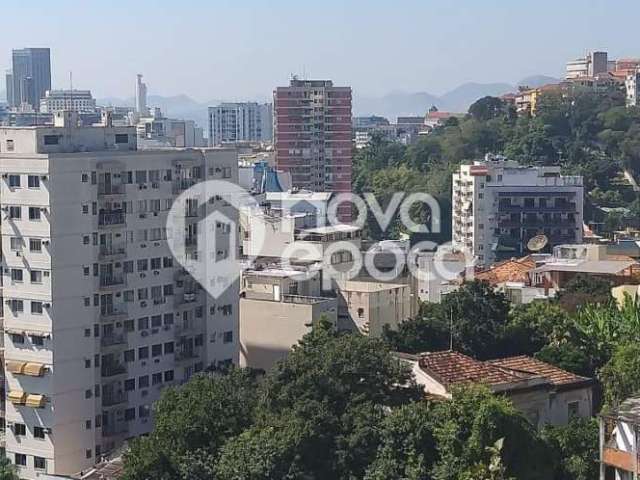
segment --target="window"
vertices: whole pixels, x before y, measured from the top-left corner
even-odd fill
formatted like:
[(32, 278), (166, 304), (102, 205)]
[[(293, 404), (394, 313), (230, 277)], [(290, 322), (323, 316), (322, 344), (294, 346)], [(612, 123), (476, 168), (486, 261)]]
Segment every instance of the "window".
[(225, 331), (223, 334), (223, 343), (232, 343), (233, 341), (233, 331)]
[(579, 416), (580, 401), (572, 401), (567, 404), (568, 414), (568, 418), (571, 419)]
[(21, 250), (22, 246), (22, 239), (18, 237), (11, 237), (10, 240), (10, 246), (11, 250), (16, 251), (17, 251)]
[(86, 391), (85, 389), (85, 399), (89, 399), (92, 398), (93, 394), (93, 391), (91, 389), (87, 389)]
[(141, 259), (137, 261), (137, 269), (139, 272), (148, 270), (148, 260), (146, 259)]
[(133, 290), (128, 290), (123, 292), (123, 298), (124, 302), (128, 302), (126, 303), (133, 302), (135, 299), (135, 295)]
[(168, 313), (164, 314), (164, 324), (167, 325), (172, 325), (174, 322), (174, 314), (172, 313)]
[(31, 252), (41, 252), (42, 250), (42, 240), (40, 239), (31, 238), (29, 241), (29, 248)]
[(37, 314), (39, 315), (43, 313), (43, 303), (40, 301), (31, 301), (31, 313), (33, 314)]
[(34, 438), (40, 439), (44, 439), (45, 437), (45, 431), (43, 427), (35, 426), (34, 427), (33, 434)]
[(124, 357), (124, 362), (128, 362), (127, 363), (135, 361), (135, 350), (131, 349), (132, 350), (126, 350), (123, 355)]
[(87, 459), (91, 459), (92, 457), (92, 451), (91, 449), (87, 449), (85, 453)]
[(173, 266), (173, 258), (171, 257), (164, 257), (163, 260), (163, 267), (166, 268), (172, 268)]
[(149, 328), (149, 321), (148, 317), (143, 317), (138, 319), (138, 330), (145, 330)]
[(124, 390), (127, 391), (134, 391), (135, 389), (135, 379), (133, 378), (131, 379), (129, 379), (125, 380), (124, 385)]
[(58, 145), (59, 143), (59, 136), (57, 135), (44, 135), (44, 144), (47, 145)]
[(139, 170), (135, 171), (135, 182), (138, 184), (146, 183), (147, 181), (147, 171), (143, 170)]
[(152, 357), (162, 356), (162, 344), (155, 344), (153, 345), (152, 346)]
[(204, 342), (204, 336), (201, 334), (199, 334), (194, 337), (194, 345), (197, 347), (202, 346)]
[(85, 359), (85, 368), (91, 368), (91, 359)]
[(34, 468), (42, 470), (46, 469), (46, 459), (42, 457), (36, 456), (34, 456)]
[(91, 430), (92, 428), (92, 420), (90, 419), (85, 421), (85, 429), (87, 430)]
[(28, 178), (28, 187), (31, 188), (39, 188), (40, 186), (40, 177), (36, 175), (29, 175)]
[(27, 464), (27, 458), (25, 454), (17, 453), (15, 455), (15, 464), (21, 466), (26, 466)]
[(30, 207), (28, 208), (29, 220), (34, 221), (39, 221), (41, 218), (41, 211), (39, 207)]
[(157, 385), (162, 383), (162, 379), (163, 377), (161, 372), (157, 373), (152, 374), (152, 385)]
[(30, 335), (31, 343), (35, 346), (44, 346), (44, 337), (40, 335)]
[(129, 142), (129, 138), (128, 134), (116, 134), (115, 137), (115, 143), (118, 144), (126, 144)]
[(169, 370), (164, 372), (164, 381), (167, 382), (173, 381), (174, 377), (174, 372), (173, 370)]
[(173, 284), (165, 284), (163, 288), (163, 294), (166, 296), (173, 295)]
[(162, 323), (162, 316), (160, 315), (155, 315), (151, 317), (151, 326), (152, 328), (156, 328), (161, 327)]
[(21, 186), (20, 175), (9, 175), (9, 186), (12, 187), (19, 187)]
[(149, 357), (149, 350), (148, 346), (143, 346), (145, 347), (139, 347), (138, 352), (138, 358), (139, 360), (146, 359)]
[(161, 269), (161, 257), (156, 257), (158, 258), (152, 258), (151, 261), (151, 267), (150, 265), (151, 270), (157, 270)]
[(14, 435), (19, 436), (25, 436), (26, 434), (26, 425), (21, 423), (15, 423), (14, 426)]
[(6, 150), (9, 152), (14, 151), (14, 141), (10, 139), (9, 139), (7, 140), (6, 141)]
[(23, 280), (23, 273), (22, 269), (11, 269), (11, 280), (14, 282), (22, 282)]
[(125, 421), (131, 421), (135, 420), (136, 411), (135, 408), (127, 408), (129, 409), (125, 409), (124, 416)]
[(145, 375), (138, 378), (138, 388), (148, 388), (149, 386), (149, 379), (148, 375)]
[(123, 272), (126, 273), (132, 273), (134, 270), (134, 264), (132, 260), (127, 261), (123, 262)]
[(126, 332), (130, 332), (134, 331), (134, 321), (132, 320), (125, 320), (123, 324), (124, 330)]
[(148, 405), (142, 405), (140, 406), (139, 407), (139, 416), (140, 418), (144, 418), (149, 417), (150, 413), (150, 406)]
[(42, 282), (42, 274), (43, 272), (39, 270), (31, 270), (30, 275), (30, 282), (36, 284), (41, 284)]
[(10, 304), (11, 310), (15, 313), (19, 312), (23, 312), (24, 308), (23, 300), (12, 299), (11, 301), (10, 299)]
[(17, 220), (21, 219), (21, 207), (19, 206), (10, 206), (9, 209), (9, 219), (12, 219)]
[(146, 288), (139, 288), (138, 291), (138, 300), (147, 300), (148, 298), (148, 289)]
[(164, 355), (174, 353), (174, 342), (166, 342), (164, 345)]

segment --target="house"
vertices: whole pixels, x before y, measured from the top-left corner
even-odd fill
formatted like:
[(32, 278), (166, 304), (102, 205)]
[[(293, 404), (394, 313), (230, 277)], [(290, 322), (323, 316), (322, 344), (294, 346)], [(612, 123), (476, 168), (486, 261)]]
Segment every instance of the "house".
[(619, 480), (628, 480), (637, 479), (640, 473), (638, 440), (640, 436), (640, 394), (623, 401), (619, 407), (600, 414), (600, 480), (614, 479)]
[(489, 361), (479, 361), (456, 351), (427, 352), (419, 355), (395, 354), (402, 360), (410, 364), (417, 383), (424, 387), (425, 394), (446, 398), (451, 398), (454, 387), (472, 384), (482, 384), (487, 386), (492, 392), (506, 396), (518, 410), (522, 412), (534, 426), (540, 427), (546, 424), (561, 425), (567, 424), (573, 416), (588, 418), (592, 415), (592, 379), (576, 375), (530, 357), (521, 356)]

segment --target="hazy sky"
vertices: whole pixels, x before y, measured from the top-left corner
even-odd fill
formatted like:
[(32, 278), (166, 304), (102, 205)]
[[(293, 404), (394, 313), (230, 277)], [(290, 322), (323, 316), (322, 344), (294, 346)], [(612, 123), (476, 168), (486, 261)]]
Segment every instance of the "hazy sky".
[(286, 85), (291, 73), (306, 73), (308, 77), (330, 78), (339, 84), (351, 85), (358, 95), (381, 95), (394, 90), (423, 91), (439, 94), (464, 82), (513, 82), (532, 74), (561, 75), (566, 60), (582, 55), (587, 49), (607, 49), (612, 56), (640, 56), (640, 46), (636, 42), (640, 5), (639, 0), (353, 0), (296, 0), (156, 0), (1, 0), (0, 69), (10, 68), (10, 48), (49, 46), (52, 50), (53, 87), (69, 87), (69, 71), (73, 70), (74, 88), (90, 88), (96, 97), (133, 95), (135, 73), (144, 73), (150, 94), (171, 95), (185, 93), (198, 100), (267, 98), (275, 85)]

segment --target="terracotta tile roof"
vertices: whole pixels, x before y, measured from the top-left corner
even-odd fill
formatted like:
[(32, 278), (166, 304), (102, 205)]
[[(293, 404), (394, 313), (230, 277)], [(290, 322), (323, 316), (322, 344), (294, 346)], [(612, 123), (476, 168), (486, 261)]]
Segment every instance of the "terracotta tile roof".
[(488, 269), (475, 274), (475, 279), (487, 282), (494, 285), (506, 282), (528, 282), (528, 272), (535, 268), (536, 264), (534, 260), (530, 255), (519, 259), (511, 259), (496, 264)]
[(542, 376), (546, 377), (555, 387), (586, 383), (591, 383), (592, 379), (576, 375), (546, 363), (527, 356), (517, 356), (508, 358), (492, 360), (488, 361), (489, 364), (506, 368), (514, 371), (519, 372)]
[(420, 368), (445, 386), (459, 385), (473, 383), (483, 383), (491, 386), (510, 383), (516, 383), (536, 376), (537, 375), (504, 369), (486, 362), (479, 361), (460, 353), (451, 351), (443, 351), (422, 354), (419, 360)]

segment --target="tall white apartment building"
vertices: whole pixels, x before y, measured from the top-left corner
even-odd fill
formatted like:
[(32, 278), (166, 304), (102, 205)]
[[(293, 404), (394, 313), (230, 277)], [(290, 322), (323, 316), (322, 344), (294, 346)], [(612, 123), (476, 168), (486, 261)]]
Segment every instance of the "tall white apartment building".
[(453, 173), (453, 195), (452, 222), (454, 250), (470, 252), (478, 264), (485, 265), (507, 258), (522, 256), (528, 254), (527, 243), (534, 236), (544, 234), (548, 239), (547, 249), (560, 244), (581, 242), (583, 221), (583, 181), (581, 176), (564, 176), (560, 174), (560, 167), (527, 167), (500, 157), (489, 157), (484, 161), (477, 161), (470, 165), (462, 165), (457, 173)]
[[(222, 179), (237, 183), (237, 153), (231, 149), (137, 151), (135, 128), (110, 126), (78, 127), (74, 112), (58, 112), (54, 127), (0, 127), (0, 196), (2, 265), (4, 288), (6, 392), (6, 455), (18, 466), (20, 478), (33, 479), (46, 474), (67, 475), (88, 469), (127, 439), (150, 432), (153, 422), (151, 406), (165, 387), (185, 382), (197, 371), (238, 362), (238, 281), (217, 298), (210, 297), (172, 256), (166, 237), (183, 233), (166, 227), (167, 213), (181, 193), (201, 180)], [(232, 249), (231, 227), (212, 229), (205, 243), (197, 224), (213, 210), (223, 213), (232, 225), (238, 214), (220, 195), (209, 198), (187, 198), (183, 204), (186, 254), (192, 259), (209, 254), (203, 246), (215, 243), (216, 254)]]
[(635, 70), (627, 75), (625, 80), (626, 98), (626, 103), (627, 107), (631, 107), (638, 106), (639, 102), (640, 73), (640, 69)]
[(40, 112), (47, 113), (54, 113), (63, 110), (70, 110), (82, 113), (96, 113), (96, 102), (92, 95), (90, 90), (47, 90), (44, 97), (40, 100)]
[(208, 109), (209, 123), (208, 132), (209, 146), (216, 146), (228, 143), (243, 142), (264, 142), (271, 141), (273, 137), (273, 110), (271, 104), (259, 104), (255, 102), (241, 102), (237, 103), (224, 103)]

